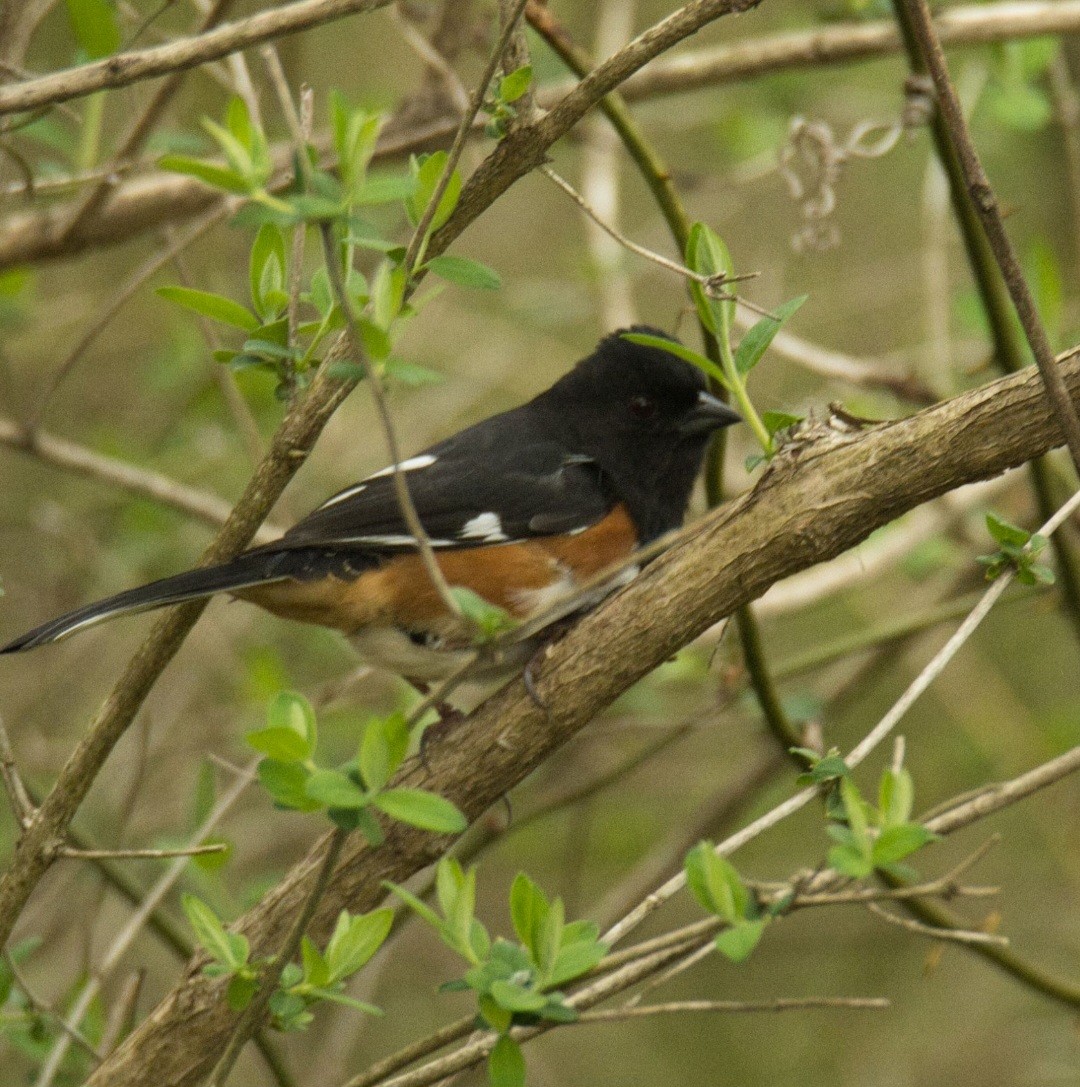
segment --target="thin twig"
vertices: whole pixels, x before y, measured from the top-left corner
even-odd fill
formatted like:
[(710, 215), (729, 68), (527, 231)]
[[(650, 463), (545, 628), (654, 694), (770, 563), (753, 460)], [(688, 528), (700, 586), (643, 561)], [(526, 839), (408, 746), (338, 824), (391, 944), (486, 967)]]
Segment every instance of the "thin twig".
[(582, 1024), (619, 1021), (667, 1014), (708, 1013), (742, 1014), (751, 1013), (796, 1011), (818, 1009), (875, 1010), (886, 1009), (891, 1005), (887, 998), (822, 997), (784, 998), (760, 1001), (680, 1001), (654, 1005), (632, 1006), (583, 1012), (575, 1022)]
[(893, 913), (877, 902), (866, 902), (866, 909), (870, 912), (888, 923), (914, 933), (934, 939), (972, 945), (994, 945), (1006, 948), (1010, 943), (1007, 937), (991, 933), (953, 928), (941, 928), (923, 923), (911, 918), (901, 917)]
[(25, 829), (31, 821), (36, 810), (19, 772), (8, 732), (0, 715), (0, 771), (13, 813), (20, 828)]
[(220, 854), (228, 850), (229, 846), (225, 843), (212, 844), (171, 849), (84, 849), (71, 846), (60, 846), (57, 852), (60, 857), (85, 860), (114, 859), (162, 859)]
[(357, 327), (356, 316), (342, 277), (340, 258), (333, 240), (332, 225), (323, 222), (320, 226), (325, 262), (333, 294), (345, 320), (345, 332), (351, 353), (356, 363), (365, 369), (369, 386), (380, 420), (393, 471), (392, 478), (397, 504), (408, 529), (415, 541), (429, 580), (451, 615), (460, 617), (461, 611), (438, 564), (429, 538), (420, 519), (409, 490), (406, 474), (400, 467), (402, 458), (395, 430), (380, 376), (368, 359)]
[(503, 54), (514, 32), (528, 0), (516, 0), (511, 16), (504, 25), (474, 92), (467, 111), (462, 116), (441, 175), (411, 238), (402, 263), (407, 280), (412, 278), (419, 260), (427, 244), (432, 223), (459, 161), (473, 124), (483, 105), (490, 83), (502, 60)]

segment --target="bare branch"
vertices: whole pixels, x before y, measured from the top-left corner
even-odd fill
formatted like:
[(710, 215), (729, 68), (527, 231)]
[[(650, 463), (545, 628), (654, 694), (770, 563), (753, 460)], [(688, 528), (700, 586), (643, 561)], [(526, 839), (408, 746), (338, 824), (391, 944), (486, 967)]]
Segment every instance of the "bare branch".
[(116, 54), (107, 58), (48, 75), (0, 87), (0, 115), (20, 112), (65, 101), (101, 90), (129, 85), (142, 80), (197, 66), (266, 41), (301, 31), (352, 15), (371, 12), (387, 5), (391, 0), (297, 0), (199, 34), (177, 38), (159, 46)]

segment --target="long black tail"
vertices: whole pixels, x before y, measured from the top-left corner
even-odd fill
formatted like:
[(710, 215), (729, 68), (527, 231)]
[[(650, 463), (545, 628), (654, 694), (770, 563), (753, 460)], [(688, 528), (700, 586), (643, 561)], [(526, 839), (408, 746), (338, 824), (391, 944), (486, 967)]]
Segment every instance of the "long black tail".
[(26, 633), (0, 649), (0, 654), (15, 653), (58, 641), (70, 635), (120, 615), (131, 614), (261, 584), (284, 580), (299, 575), (296, 551), (259, 551), (243, 554), (230, 562), (217, 566), (197, 569), (155, 581), (143, 586), (117, 594), (54, 619)]

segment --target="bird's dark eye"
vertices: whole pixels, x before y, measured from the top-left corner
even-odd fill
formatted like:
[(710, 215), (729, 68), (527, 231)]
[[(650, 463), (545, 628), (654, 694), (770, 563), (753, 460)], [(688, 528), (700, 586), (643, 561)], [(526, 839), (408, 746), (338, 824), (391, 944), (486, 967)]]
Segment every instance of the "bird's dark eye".
[(632, 414), (640, 419), (651, 419), (657, 414), (658, 408), (656, 402), (648, 397), (644, 396), (634, 396), (629, 401), (629, 408)]

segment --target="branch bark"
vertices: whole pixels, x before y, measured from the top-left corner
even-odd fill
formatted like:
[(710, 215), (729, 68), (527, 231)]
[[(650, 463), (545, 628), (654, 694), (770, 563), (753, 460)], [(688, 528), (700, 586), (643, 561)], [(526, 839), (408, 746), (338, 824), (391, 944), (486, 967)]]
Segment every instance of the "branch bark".
[[(853, 432), (818, 424), (780, 455), (753, 492), (715, 511), (689, 531), (630, 586), (589, 615), (549, 651), (536, 687), (551, 712), (540, 711), (519, 680), (497, 694), (429, 753), (430, 777), (415, 769), (406, 778), (446, 795), (474, 819), (634, 682), (724, 616), (758, 596), (780, 578), (841, 553), (905, 511), (961, 485), (992, 476), (1054, 448), (1063, 441), (1035, 369), (1027, 369), (900, 421)], [(196, 1083), (226, 1039), (234, 1022), (217, 983), (201, 975), (195, 961), (180, 984), (89, 1080), (90, 1087), (127, 1087), (151, 1081), (186, 1087)], [(448, 840), (396, 824), (377, 851), (351, 839), (310, 929), (316, 939), (326, 935), (339, 909), (368, 910), (382, 898), (381, 880), (404, 880), (443, 853)], [(278, 946), (308, 891), (327, 845), (325, 837), (282, 883), (238, 923), (258, 955)], [(1080, 360), (1074, 357), (1060, 364), (1072, 397), (1080, 397)]]

